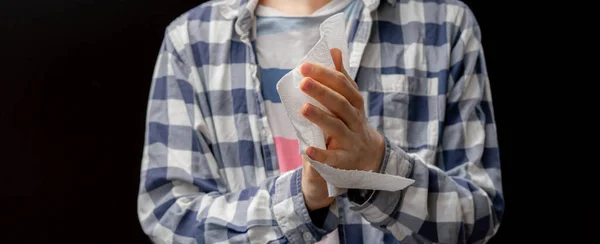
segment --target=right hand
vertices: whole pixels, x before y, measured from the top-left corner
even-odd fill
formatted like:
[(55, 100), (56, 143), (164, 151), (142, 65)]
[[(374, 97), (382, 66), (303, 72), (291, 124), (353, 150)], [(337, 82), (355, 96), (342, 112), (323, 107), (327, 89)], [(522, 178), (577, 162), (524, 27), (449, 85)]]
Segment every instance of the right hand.
[(335, 199), (335, 197), (328, 197), (327, 183), (322, 177), (312, 166), (304, 154), (302, 156), (303, 168), (302, 172), (301, 187), (302, 192), (304, 196), (305, 204), (309, 211), (315, 210), (329, 206)]

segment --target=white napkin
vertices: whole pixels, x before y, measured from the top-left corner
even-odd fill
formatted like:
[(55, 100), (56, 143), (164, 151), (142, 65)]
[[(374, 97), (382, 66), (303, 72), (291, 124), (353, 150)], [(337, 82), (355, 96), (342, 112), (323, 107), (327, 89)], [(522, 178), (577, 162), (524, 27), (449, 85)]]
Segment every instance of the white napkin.
[(340, 13), (326, 19), (320, 26), (320, 39), (307, 55), (300, 60), (295, 68), (281, 78), (277, 84), (277, 89), (288, 116), (294, 128), (299, 141), (300, 154), (304, 155), (328, 183), (328, 192), (330, 197), (336, 196), (346, 192), (347, 188), (393, 191), (400, 190), (412, 184), (414, 180), (398, 176), (364, 171), (337, 169), (311, 159), (306, 155), (305, 150), (310, 146), (322, 149), (326, 149), (324, 134), (318, 126), (302, 116), (301, 111), (302, 106), (308, 102), (331, 114), (328, 109), (317, 101), (300, 90), (299, 83), (304, 78), (298, 67), (305, 62), (309, 62), (336, 69), (329, 50), (336, 47), (341, 51), (344, 69), (349, 71), (348, 56), (348, 49), (346, 40), (344, 14)]

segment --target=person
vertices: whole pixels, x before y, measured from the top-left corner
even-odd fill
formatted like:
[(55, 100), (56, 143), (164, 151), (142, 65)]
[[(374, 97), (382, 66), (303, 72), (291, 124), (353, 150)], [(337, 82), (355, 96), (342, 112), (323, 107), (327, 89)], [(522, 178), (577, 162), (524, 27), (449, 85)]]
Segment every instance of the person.
[[(143, 231), (156, 243), (481, 243), (491, 239), (498, 231), (504, 210), (499, 150), (490, 87), (481, 39), (481, 30), (471, 9), (459, 0), (424, 1), (385, 0), (216, 0), (203, 3), (178, 17), (167, 26), (155, 66), (149, 98), (138, 202), (138, 215)], [(327, 113), (317, 107), (306, 104), (302, 106), (302, 115), (320, 127), (327, 135), (327, 149), (309, 147), (301, 154), (297, 137), (276, 89), (277, 80), (298, 65), (303, 77), (299, 90), (316, 99), (332, 112)], [(352, 188), (337, 197), (328, 197), (327, 183), (310, 164), (307, 157), (337, 168), (371, 171), (414, 179), (414, 183), (398, 192)], [(335, 69), (311, 63), (297, 63), (320, 39), (319, 25), (326, 19), (340, 12), (345, 17), (349, 56), (342, 57), (339, 49), (330, 49)], [(345, 70), (341, 64), (344, 58), (349, 60), (349, 69)]]

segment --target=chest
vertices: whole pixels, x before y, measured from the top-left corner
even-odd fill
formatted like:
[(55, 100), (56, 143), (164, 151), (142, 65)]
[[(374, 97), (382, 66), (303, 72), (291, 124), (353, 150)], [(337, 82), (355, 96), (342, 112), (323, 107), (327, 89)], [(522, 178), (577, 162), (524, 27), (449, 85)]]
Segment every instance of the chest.
[[(445, 96), (448, 84), (449, 70), (449, 45), (428, 45), (426, 32), (416, 31), (417, 35), (408, 42), (406, 37), (401, 41), (394, 37), (400, 30), (375, 21), (372, 26), (363, 44), (356, 44), (357, 38), (351, 45), (351, 56), (360, 56), (356, 63), (354, 77), (365, 103), (365, 109), (370, 125), (404, 150), (418, 154), (425, 162), (434, 163), (439, 142), (445, 110)], [(221, 52), (222, 58), (232, 60), (222, 67), (207, 67), (200, 73), (203, 84), (208, 90), (200, 100), (203, 114), (207, 113), (211, 123), (207, 132), (220, 156), (224, 168), (253, 166), (252, 171), (266, 170), (264, 177), (278, 174), (278, 166), (273, 145), (272, 132), (265, 109), (265, 100), (261, 92), (260, 67), (257, 62), (256, 46), (236, 41), (231, 41), (226, 45), (228, 52)], [(264, 178), (258, 175), (253, 181), (259, 182)], [(362, 46), (358, 52), (356, 46)], [(365, 35), (358, 32), (354, 35)], [(246, 182), (251, 185), (256, 182)]]

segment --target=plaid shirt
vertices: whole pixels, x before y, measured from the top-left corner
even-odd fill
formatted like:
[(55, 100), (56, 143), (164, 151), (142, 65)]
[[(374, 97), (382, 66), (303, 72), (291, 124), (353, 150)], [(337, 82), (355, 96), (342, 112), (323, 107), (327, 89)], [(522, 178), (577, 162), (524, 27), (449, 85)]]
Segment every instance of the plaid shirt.
[(329, 208), (322, 226), (312, 223), (301, 193), (301, 168), (280, 174), (272, 137), (260, 89), (260, 76), (253, 47), (253, 18), (257, 0), (218, 0), (204, 3), (180, 16), (167, 27), (156, 65), (149, 100), (138, 204), (138, 215), (144, 231), (156, 243), (308, 243), (317, 241), (338, 227), (340, 243), (483, 243), (497, 232), (504, 209), (499, 154), (490, 89), (477, 21), (468, 7), (458, 0), (422, 1), (404, 0), (363, 0), (351, 15), (348, 33), (350, 74), (356, 81), (364, 99), (369, 123), (387, 138), (382, 172), (415, 179), (414, 185), (397, 192), (352, 190), (336, 199)]

